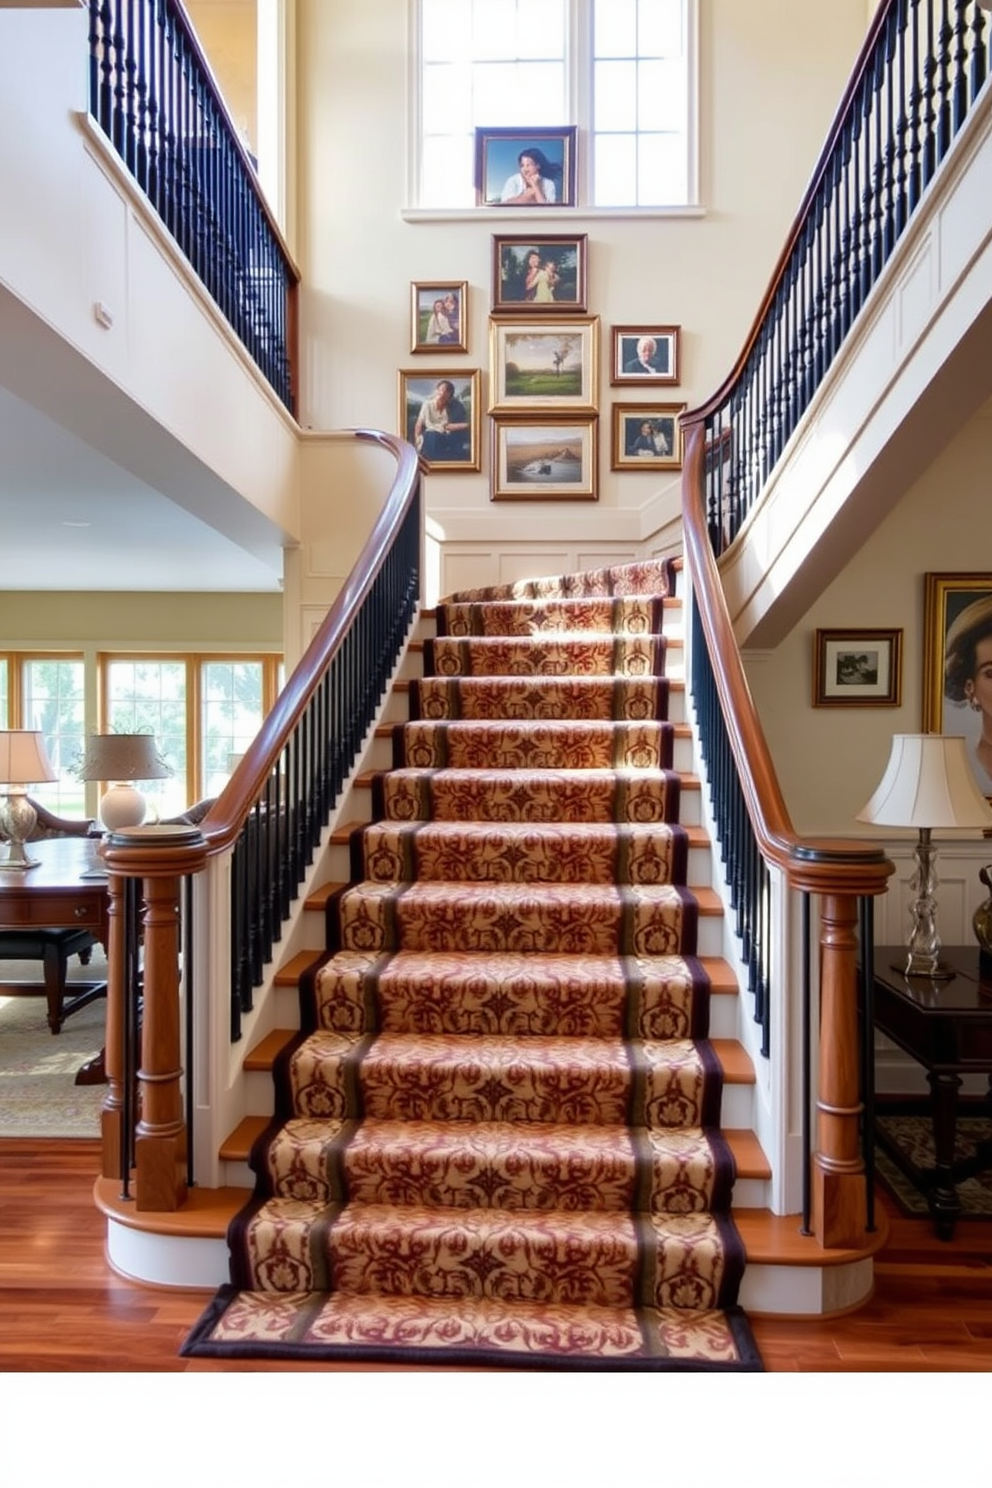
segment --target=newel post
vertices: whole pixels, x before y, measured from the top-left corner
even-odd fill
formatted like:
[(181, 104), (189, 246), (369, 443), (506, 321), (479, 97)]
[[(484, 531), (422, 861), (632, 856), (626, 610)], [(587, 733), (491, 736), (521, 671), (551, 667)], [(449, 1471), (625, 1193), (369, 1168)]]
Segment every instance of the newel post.
[(185, 877), (206, 867), (206, 844), (197, 828), (164, 826), (124, 829), (109, 835), (100, 850), (108, 865), (111, 900), (111, 927), (108, 959), (107, 1068), (109, 1087), (103, 1109), (104, 1171), (108, 1177), (108, 1161), (116, 1161), (120, 1173), (129, 1140), (126, 1122), (125, 1000), (127, 996), (127, 934), (124, 907), (125, 879), (140, 881), (140, 936), (142, 951), (139, 1058), (135, 1078), (134, 1168), (136, 1205), (139, 1210), (168, 1211), (179, 1209), (187, 1197), (186, 1170), (187, 1139), (182, 1090), (182, 1051), (180, 1007), (181, 959), (181, 885)]
[(894, 867), (881, 849), (858, 841), (806, 841), (792, 850), (789, 868), (791, 887), (818, 896), (820, 915), (819, 966), (819, 1054), (816, 1078), (816, 1128), (810, 1178), (811, 1222), (816, 1241), (824, 1248), (863, 1247), (867, 1239), (867, 1197), (865, 1168), (862, 1153), (862, 1104), (858, 998), (859, 966), (859, 899), (884, 893)]

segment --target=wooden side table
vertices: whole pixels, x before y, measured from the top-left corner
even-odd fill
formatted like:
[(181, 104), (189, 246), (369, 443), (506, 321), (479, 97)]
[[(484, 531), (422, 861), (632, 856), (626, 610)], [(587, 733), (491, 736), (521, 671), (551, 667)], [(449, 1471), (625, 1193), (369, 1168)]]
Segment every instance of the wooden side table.
[[(876, 947), (874, 962), (874, 1024), (877, 1029), (925, 1067), (931, 1092), (930, 1102), (936, 1158), (933, 1170), (911, 1175), (925, 1191), (938, 1237), (950, 1240), (961, 1206), (957, 1193), (954, 1157), (958, 1099), (963, 1074), (992, 1074), (992, 977), (984, 972), (977, 944), (964, 947), (942, 947), (941, 960), (955, 973), (949, 978), (906, 977), (898, 968), (906, 963), (905, 947)], [(982, 1162), (992, 1161), (992, 1150), (979, 1156)]]

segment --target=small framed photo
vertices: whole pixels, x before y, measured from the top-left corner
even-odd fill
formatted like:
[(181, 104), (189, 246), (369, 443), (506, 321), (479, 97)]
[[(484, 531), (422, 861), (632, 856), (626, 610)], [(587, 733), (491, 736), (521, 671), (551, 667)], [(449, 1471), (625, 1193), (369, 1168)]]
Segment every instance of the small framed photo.
[(420, 281), (411, 283), (411, 353), (432, 352), (467, 352), (468, 290), (467, 281)]
[(901, 630), (816, 629), (814, 643), (814, 676), (813, 705), (817, 707), (840, 706), (899, 706), (901, 699)]
[(576, 125), (524, 130), (517, 128), (477, 128), (475, 132), (475, 184), (477, 205), (493, 205), (531, 207), (573, 206), (575, 202), (576, 158)]
[(680, 363), (679, 350), (680, 326), (613, 325), (612, 333), (611, 385), (646, 383), (677, 385), (680, 379)]
[(598, 316), (541, 323), (524, 318), (490, 320), (490, 412), (504, 412), (555, 409), (578, 412), (595, 412), (598, 383)]
[(992, 573), (958, 572), (925, 574), (924, 609), (923, 722), (924, 731), (963, 736), (977, 785), (986, 798), (992, 799)]
[(403, 436), (417, 449), (423, 469), (429, 472), (481, 470), (480, 441), (480, 371), (401, 369), (399, 373), (399, 402), (398, 425)]
[(632, 469), (680, 469), (683, 461), (683, 437), (679, 418), (686, 408), (685, 404), (641, 404), (613, 404), (612, 453), (611, 469), (615, 470)]
[(493, 235), (492, 313), (572, 314), (586, 311), (587, 253), (587, 235), (563, 234), (525, 237)]
[(491, 492), (493, 500), (520, 500), (597, 499), (597, 420), (594, 416), (584, 417), (546, 415), (527, 419), (497, 415), (492, 418), (492, 469)]

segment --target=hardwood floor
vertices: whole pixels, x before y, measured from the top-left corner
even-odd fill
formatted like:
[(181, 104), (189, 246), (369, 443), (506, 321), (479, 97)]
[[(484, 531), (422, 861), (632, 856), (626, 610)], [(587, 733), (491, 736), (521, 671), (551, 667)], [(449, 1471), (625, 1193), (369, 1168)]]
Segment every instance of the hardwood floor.
[[(231, 1361), (222, 1364), (178, 1358), (179, 1343), (208, 1300), (209, 1291), (159, 1289), (123, 1280), (112, 1271), (104, 1257), (104, 1225), (90, 1197), (98, 1162), (95, 1141), (0, 1140), (0, 1371), (248, 1372), (272, 1367)], [(869, 1304), (851, 1315), (818, 1322), (754, 1317), (752, 1325), (768, 1373), (904, 1372), (956, 1373), (992, 1371), (992, 1223), (961, 1223), (953, 1243), (937, 1241), (928, 1222), (904, 1218), (881, 1196), (892, 1232), (876, 1263), (876, 1294)], [(274, 1367), (285, 1372), (314, 1368), (287, 1364)]]

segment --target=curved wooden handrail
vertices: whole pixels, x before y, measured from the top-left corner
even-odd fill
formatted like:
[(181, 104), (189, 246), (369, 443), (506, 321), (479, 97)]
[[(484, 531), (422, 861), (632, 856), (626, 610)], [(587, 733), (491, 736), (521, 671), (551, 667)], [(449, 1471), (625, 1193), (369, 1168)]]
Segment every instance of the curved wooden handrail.
[(416, 451), (402, 439), (379, 431), (358, 429), (351, 431), (356, 439), (375, 443), (394, 454), (397, 468), (388, 496), (355, 565), (303, 655), (287, 685), (200, 826), (208, 857), (224, 853), (234, 844), (298, 720), (317, 687), (324, 670), (341, 645), (347, 622), (368, 592), (377, 569), (414, 498), (419, 467)]
[(682, 481), (684, 540), (688, 567), (744, 797), (759, 847), (765, 859), (785, 873), (792, 887), (815, 893), (842, 891), (857, 895), (882, 893), (894, 868), (882, 849), (856, 840), (802, 839), (793, 827), (744, 669), (707, 530), (704, 487), (705, 431), (701, 412), (687, 417), (686, 447)]

